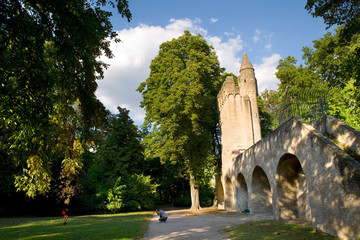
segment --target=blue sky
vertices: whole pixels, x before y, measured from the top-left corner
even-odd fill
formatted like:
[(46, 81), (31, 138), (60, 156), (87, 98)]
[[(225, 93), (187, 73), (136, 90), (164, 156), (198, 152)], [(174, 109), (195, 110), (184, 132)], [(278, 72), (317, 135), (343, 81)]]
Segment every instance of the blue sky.
[(121, 106), (130, 110), (130, 116), (138, 125), (142, 123), (145, 113), (139, 106), (142, 96), (136, 90), (140, 83), (146, 80), (150, 72), (149, 67), (151, 60), (158, 54), (159, 44), (181, 36), (186, 29), (195, 34), (201, 34), (208, 43), (214, 47), (222, 67), (226, 68), (226, 71), (238, 75), (242, 54), (246, 52), (255, 69), (260, 92), (266, 89), (276, 89), (279, 82), (274, 75), (279, 60), (291, 55), (301, 62), (302, 46), (313, 46), (312, 41), (321, 38), (327, 31), (322, 19), (313, 18), (305, 9), (306, 0), (256, 0), (252, 1), (238, 0), (225, 0), (221, 1), (209, 0), (183, 0), (179, 1), (171, 0), (129, 0), (129, 7), (133, 16), (130, 23), (114, 12), (111, 21), (122, 42), (117, 44), (113, 43), (111, 47), (115, 56), (113, 59), (101, 59), (111, 65), (106, 71), (103, 80), (98, 81), (99, 86), (96, 95), (111, 112), (117, 113), (116, 107)]

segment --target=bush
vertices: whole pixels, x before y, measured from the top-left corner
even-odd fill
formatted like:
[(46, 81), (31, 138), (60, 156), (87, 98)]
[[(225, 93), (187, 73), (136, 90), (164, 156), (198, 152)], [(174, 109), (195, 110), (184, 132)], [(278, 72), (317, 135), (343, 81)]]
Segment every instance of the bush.
[(151, 183), (150, 176), (145, 176), (141, 174), (135, 174), (123, 180), (120, 176), (117, 180), (114, 187), (108, 191), (107, 202), (106, 208), (112, 212), (117, 212), (122, 210), (129, 211), (137, 211), (142, 209), (146, 209), (146, 210), (154, 208), (154, 198), (156, 190), (157, 185)]
[(129, 211), (138, 211), (142, 209), (142, 206), (136, 201), (132, 200), (127, 202), (124, 204), (124, 210)]
[(109, 190), (108, 192), (108, 196), (107, 197), (108, 203), (106, 206), (106, 207), (110, 212), (114, 213), (119, 211), (124, 205), (122, 198), (123, 198), (123, 192), (126, 187), (125, 185), (120, 185), (121, 178), (119, 177), (116, 183), (115, 184), (114, 188)]

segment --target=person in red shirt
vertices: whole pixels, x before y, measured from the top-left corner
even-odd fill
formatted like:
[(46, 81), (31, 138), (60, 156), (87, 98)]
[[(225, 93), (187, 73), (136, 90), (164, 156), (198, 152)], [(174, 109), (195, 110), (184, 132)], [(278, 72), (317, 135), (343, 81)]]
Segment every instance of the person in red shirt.
[(68, 216), (68, 209), (66, 208), (64, 208), (62, 212), (63, 217), (64, 215), (64, 220), (63, 224), (66, 225), (67, 224)]

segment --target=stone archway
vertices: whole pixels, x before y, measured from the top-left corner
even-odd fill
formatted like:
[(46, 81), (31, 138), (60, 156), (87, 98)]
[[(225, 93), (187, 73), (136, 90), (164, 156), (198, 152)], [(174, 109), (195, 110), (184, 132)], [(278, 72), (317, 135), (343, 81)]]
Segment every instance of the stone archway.
[(278, 164), (276, 176), (277, 207), (279, 214), (280, 219), (289, 219), (302, 218), (311, 219), (310, 215), (310, 210), (306, 208), (308, 200), (306, 177), (304, 173), (301, 165), (298, 159), (295, 155), (289, 154), (284, 154), (281, 158)]
[(235, 209), (234, 198), (234, 188), (232, 183), (229, 177), (227, 177), (225, 181), (225, 209), (228, 210), (233, 210)]
[(221, 180), (218, 183), (218, 209), (225, 209), (225, 202), (224, 191)]
[(252, 180), (252, 190), (251, 201), (252, 205), (251, 210), (252, 213), (273, 213), (272, 204), (272, 196), (270, 184), (267, 176), (261, 167), (257, 166), (256, 166), (253, 173)]
[(239, 173), (237, 177), (237, 198), (236, 196), (237, 202), (237, 209), (241, 211), (245, 209), (248, 209), (248, 190), (246, 181), (242, 173)]

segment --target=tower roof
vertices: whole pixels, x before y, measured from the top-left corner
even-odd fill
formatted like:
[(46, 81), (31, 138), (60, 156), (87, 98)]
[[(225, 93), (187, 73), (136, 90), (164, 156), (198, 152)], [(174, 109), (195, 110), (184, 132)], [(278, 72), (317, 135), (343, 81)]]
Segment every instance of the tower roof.
[(249, 68), (253, 69), (253, 67), (245, 52), (244, 52), (241, 65), (240, 70), (240, 71), (244, 69), (249, 69)]

